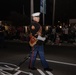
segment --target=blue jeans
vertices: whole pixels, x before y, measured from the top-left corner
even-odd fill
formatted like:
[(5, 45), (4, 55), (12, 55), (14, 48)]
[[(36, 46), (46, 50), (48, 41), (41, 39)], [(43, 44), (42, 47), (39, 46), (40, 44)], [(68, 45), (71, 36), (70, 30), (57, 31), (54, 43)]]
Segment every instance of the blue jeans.
[(35, 45), (32, 49), (32, 51), (30, 59), (30, 66), (32, 69), (35, 65), (35, 63), (37, 55), (38, 54), (40, 58), (42, 65), (44, 68), (48, 68), (49, 67), (47, 62), (46, 62), (44, 54), (44, 50), (43, 45), (38, 46), (40, 45)]

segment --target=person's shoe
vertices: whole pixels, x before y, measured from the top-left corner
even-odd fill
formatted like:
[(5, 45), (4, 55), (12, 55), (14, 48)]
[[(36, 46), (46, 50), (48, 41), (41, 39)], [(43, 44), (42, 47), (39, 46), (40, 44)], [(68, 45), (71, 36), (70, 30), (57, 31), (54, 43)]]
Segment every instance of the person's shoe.
[(49, 68), (44, 68), (44, 71), (53, 71), (53, 69)]
[(37, 68), (36, 67), (32, 67), (30, 68), (29, 66), (29, 69), (33, 70), (37, 70)]

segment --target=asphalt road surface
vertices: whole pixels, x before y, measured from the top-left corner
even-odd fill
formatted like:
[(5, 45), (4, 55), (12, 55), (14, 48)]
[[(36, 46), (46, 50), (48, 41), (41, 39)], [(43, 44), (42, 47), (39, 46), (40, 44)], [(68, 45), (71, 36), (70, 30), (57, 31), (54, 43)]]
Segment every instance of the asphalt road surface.
[[(37, 57), (35, 67), (36, 65), (37, 70), (33, 71), (33, 70), (28, 69), (29, 57), (30, 49), (28, 45), (29, 44), (23, 43), (18, 43), (12, 42), (14, 43), (7, 43), (6, 41), (5, 46), (5, 48), (0, 48), (0, 75), (76, 75), (76, 46), (58, 46), (52, 45), (54, 46), (50, 45), (44, 45), (45, 52), (45, 56), (46, 60), (48, 63), (51, 69), (52, 67), (53, 71), (52, 72), (46, 71), (44, 71), (39, 58), (37, 55)], [(23, 63), (22, 63), (25, 59), (26, 61)]]

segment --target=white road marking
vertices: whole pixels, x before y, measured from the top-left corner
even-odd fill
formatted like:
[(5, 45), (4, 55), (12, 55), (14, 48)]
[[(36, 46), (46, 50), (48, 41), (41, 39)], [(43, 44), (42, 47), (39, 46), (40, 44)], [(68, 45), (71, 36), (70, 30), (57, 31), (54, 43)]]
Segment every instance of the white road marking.
[(49, 75), (53, 75), (54, 74), (49, 71), (47, 71), (45, 72)]
[(38, 72), (42, 75), (46, 75), (41, 69), (37, 69)]
[(3, 75), (13, 75), (5, 71), (1, 70), (0, 72), (1, 74), (0, 75), (2, 74)]
[(5, 66), (5, 64), (12, 65), (16, 67), (19, 67), (17, 65), (9, 63), (1, 62), (0, 63), (0, 64), (4, 64)]
[(19, 71), (12, 75), (17, 75), (21, 73), (20, 69)]
[(7, 65), (5, 65), (5, 67), (10, 69), (13, 70), (19, 70), (20, 68), (21, 67), (16, 67), (18, 68), (14, 69)]
[[(47, 62), (51, 62), (61, 64), (73, 66), (76, 66), (76, 64), (65, 62), (58, 61), (50, 60), (46, 60)], [(39, 60), (41, 59), (37, 58), (35, 59)]]
[(20, 70), (21, 72), (26, 74), (33, 75), (31, 72), (27, 72)]
[(0, 71), (1, 69), (4, 70), (13, 70), (15, 68), (11, 68), (1, 67), (0, 65)]
[[(21, 68), (13, 64), (10, 64), (10, 63), (4, 63), (4, 62), (0, 62), (0, 75), (19, 75), (20, 73), (24, 73), (24, 74), (33, 75), (31, 72), (25, 72), (25, 71), (19, 70)], [(10, 73), (8, 71), (16, 71), (14, 74), (12, 74), (12, 72)], [(7, 71), (7, 70), (9, 70)]]
[(1, 75), (7, 75), (5, 74), (1, 72)]

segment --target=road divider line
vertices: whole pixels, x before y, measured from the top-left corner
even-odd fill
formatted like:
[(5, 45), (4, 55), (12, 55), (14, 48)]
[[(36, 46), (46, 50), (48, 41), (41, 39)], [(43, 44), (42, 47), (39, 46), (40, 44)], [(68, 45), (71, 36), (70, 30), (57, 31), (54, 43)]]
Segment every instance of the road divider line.
[[(50, 60), (45, 60), (48, 62), (56, 63), (65, 65), (76, 66), (76, 64), (65, 62), (58, 61)], [(35, 59), (39, 60), (41, 59), (37, 58)]]

